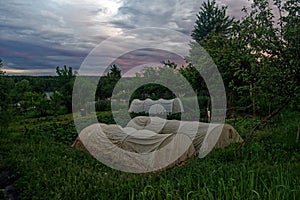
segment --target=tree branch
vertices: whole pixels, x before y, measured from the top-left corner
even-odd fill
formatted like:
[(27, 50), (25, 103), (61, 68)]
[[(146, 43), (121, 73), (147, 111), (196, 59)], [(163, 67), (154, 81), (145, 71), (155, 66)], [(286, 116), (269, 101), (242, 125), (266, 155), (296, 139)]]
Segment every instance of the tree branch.
[(244, 140), (240, 145), (238, 149), (241, 149), (250, 139), (256, 130), (263, 125), (269, 120), (275, 116), (284, 108), (289, 104), (285, 103), (283, 104), (281, 104), (283, 105), (272, 112), (272, 113), (267, 116), (260, 122), (252, 128), (252, 129), (248, 134)]

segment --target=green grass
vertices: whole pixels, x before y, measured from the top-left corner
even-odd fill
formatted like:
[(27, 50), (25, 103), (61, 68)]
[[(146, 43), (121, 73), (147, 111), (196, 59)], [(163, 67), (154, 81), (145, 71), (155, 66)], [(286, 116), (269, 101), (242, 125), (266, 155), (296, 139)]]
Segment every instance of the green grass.
[[(253, 199), (298, 199), (300, 195), (300, 144), (295, 142), (297, 127), (300, 118), (298, 113), (293, 113), (288, 116), (280, 116), (262, 129), (258, 131), (245, 147), (240, 151), (236, 151), (238, 145), (233, 145), (227, 148), (213, 151), (204, 159), (196, 158), (190, 159), (183, 167), (176, 167), (159, 173), (137, 174), (130, 174), (114, 170), (104, 165), (85, 153), (70, 148), (72, 141), (69, 137), (76, 137), (76, 131), (73, 124), (71, 115), (33, 119), (27, 119), (14, 122), (7, 133), (2, 133), (0, 139), (0, 154), (5, 159), (0, 165), (0, 169), (11, 168), (21, 176), (14, 184), (18, 191), (21, 199), (131, 199)], [(256, 121), (252, 119), (231, 121), (243, 136), (249, 129)], [(110, 113), (97, 114), (103, 119), (108, 120)], [(62, 137), (65, 132), (66, 136)]]

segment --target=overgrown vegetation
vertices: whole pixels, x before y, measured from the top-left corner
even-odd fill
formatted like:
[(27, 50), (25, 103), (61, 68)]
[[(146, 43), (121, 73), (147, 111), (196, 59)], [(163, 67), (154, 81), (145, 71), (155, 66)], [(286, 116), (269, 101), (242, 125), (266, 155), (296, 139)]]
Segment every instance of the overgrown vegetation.
[[(186, 60), (191, 63), (181, 67), (171, 61), (163, 62), (163, 68), (147, 68), (135, 77), (136, 82), (129, 84), (132, 78), (124, 78), (122, 89), (114, 97), (121, 99), (148, 98), (157, 99), (161, 98), (170, 99), (177, 96), (169, 89), (153, 83), (139, 87), (131, 97), (129, 88), (145, 80), (150, 80), (168, 71), (172, 71), (186, 78), (197, 95), (201, 111), (209, 109), (212, 101), (205, 82), (195, 67), (202, 67), (202, 59), (198, 54), (197, 44), (204, 47), (216, 64), (223, 78), (228, 100), (228, 116), (227, 123), (232, 124), (244, 138), (256, 126), (255, 133), (244, 147), (239, 149), (237, 144), (224, 149), (214, 150), (204, 159), (195, 158), (188, 161), (186, 165), (161, 172), (142, 174), (128, 174), (107, 167), (86, 153), (75, 150), (70, 147), (78, 134), (77, 128), (81, 129), (94, 122), (88, 115), (93, 111), (86, 108), (95, 101), (95, 109), (98, 122), (108, 124), (115, 123), (111, 110), (111, 98), (116, 84), (121, 77), (122, 69), (113, 64), (109, 70), (99, 81), (93, 102), (85, 102), (85, 98), (78, 100), (79, 106), (76, 111), (82, 111), (76, 122), (76, 128), (72, 117), (72, 91), (76, 73), (69, 67), (56, 68), (57, 77), (8, 77), (2, 69), (2, 61), (0, 61), (0, 172), (9, 169), (14, 171), (14, 176), (21, 175), (14, 184), (22, 199), (289, 199), (300, 199), (300, 142), (296, 140), (300, 120), (299, 103), (300, 94), (299, 11), (300, 5), (298, 0), (273, 1), (280, 16), (275, 16), (268, 0), (254, 0), (250, 9), (243, 9), (244, 16), (240, 21), (226, 16), (227, 7), (219, 7), (214, 0), (202, 3), (192, 35), (193, 40), (190, 53)], [(185, 93), (185, 89), (179, 81), (176, 86), (184, 104), (188, 104), (193, 101)], [(167, 119), (180, 119), (180, 114), (172, 114)], [(200, 120), (205, 121), (206, 113), (200, 113)], [(83, 89), (90, 88), (88, 78)], [(131, 117), (148, 114), (144, 113), (135, 114), (131, 113)], [(171, 77), (161, 75), (162, 81)], [(85, 97), (87, 91), (78, 91)], [(267, 119), (264, 123), (260, 123), (262, 119)]]
[(288, 0), (284, 1), (278, 0), (273, 1), (275, 5), (271, 5), (268, 0), (254, 0), (250, 9), (243, 8), (244, 16), (241, 20), (236, 20), (228, 17), (226, 13), (227, 8), (218, 6), (215, 0), (209, 1), (203, 3), (200, 10), (192, 36), (194, 40), (188, 60), (198, 67), (203, 65), (201, 55), (199, 55), (199, 45), (205, 48), (216, 64), (222, 76), (228, 97), (228, 106), (233, 111), (239, 111), (235, 108), (243, 107), (247, 108), (246, 113), (251, 115), (266, 116), (279, 107), (287, 105), (294, 105), (294, 108), (299, 109), (299, 80), (300, 74), (299, 55), (299, 41), (300, 31), (299, 26), (294, 24), (299, 24), (299, 15), (300, 3), (296, 0)]
[[(77, 133), (72, 122), (72, 115), (21, 120), (13, 123), (8, 133), (4, 134), (0, 139), (1, 144), (6, 144), (0, 146), (0, 154), (4, 157), (4, 161), (0, 165), (0, 169), (10, 168), (21, 177), (14, 184), (18, 191), (21, 199), (150, 199), (284, 199), (297, 199), (300, 194), (300, 144), (295, 141), (298, 124), (289, 122), (291, 118), (300, 120), (299, 113), (286, 111), (284, 114), (275, 118), (255, 135), (251, 142), (240, 151), (236, 151), (237, 145), (233, 145), (228, 148), (211, 152), (205, 159), (196, 158), (188, 161), (184, 166), (157, 173), (141, 174), (128, 174), (109, 168), (84, 152), (76, 151), (70, 147)], [(258, 120), (250, 118), (237, 118), (227, 121), (237, 128), (243, 137), (247, 132)], [(98, 113), (98, 119), (106, 123), (113, 123), (110, 112)]]

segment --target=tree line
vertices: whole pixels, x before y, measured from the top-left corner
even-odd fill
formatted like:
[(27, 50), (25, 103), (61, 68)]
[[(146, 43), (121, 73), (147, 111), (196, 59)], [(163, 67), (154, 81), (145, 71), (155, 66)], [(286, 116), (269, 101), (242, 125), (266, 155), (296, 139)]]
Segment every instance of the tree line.
[[(195, 67), (199, 68), (203, 67), (203, 59), (199, 53), (199, 46), (203, 47), (209, 54), (217, 66), (222, 76), (227, 95), (228, 109), (228, 114), (246, 114), (254, 116), (267, 116), (279, 108), (288, 107), (299, 110), (300, 87), (300, 20), (299, 16), (300, 4), (298, 0), (274, 0), (274, 6), (270, 5), (268, 0), (254, 0), (250, 8), (243, 8), (240, 13), (244, 16), (239, 20), (227, 16), (227, 7), (218, 5), (215, 0), (208, 0), (201, 5), (192, 33), (191, 50), (186, 60), (189, 64), (185, 66), (178, 66), (172, 61), (163, 61), (163, 68), (146, 68), (142, 74), (136, 75), (144, 78), (152, 74), (159, 75), (165, 67), (176, 71), (185, 77), (199, 97), (199, 103), (206, 107), (210, 106), (210, 97), (206, 84), (198, 71)], [(3, 65), (1, 60), (0, 71), (0, 109), (1, 122), (10, 119), (8, 110), (10, 105), (21, 104), (21, 109), (27, 111), (34, 110), (39, 116), (72, 112), (72, 90), (76, 76), (71, 67), (64, 66), (56, 68), (57, 77), (8, 77), (1, 69)], [(113, 64), (107, 74), (100, 78), (95, 94), (96, 110), (110, 110), (110, 97), (116, 84), (121, 77), (121, 69)], [(162, 87), (158, 84), (148, 84), (135, 91), (131, 97), (145, 99), (172, 98), (176, 96), (168, 88)], [(128, 95), (125, 90), (116, 95), (120, 97)], [(45, 92), (51, 92), (50, 99), (45, 98)], [(125, 82), (124, 88), (128, 87)]]
[(193, 38), (192, 47), (188, 60), (196, 64), (201, 65), (199, 57), (197, 53), (197, 45), (201, 45), (210, 55), (216, 64), (222, 76), (226, 89), (228, 100), (228, 108), (234, 111), (251, 111), (253, 115), (267, 115), (279, 107), (286, 106), (299, 107), (300, 83), (300, 25), (300, 18), (299, 16), (300, 4), (299, 0), (274, 0), (274, 6), (270, 5), (268, 0), (254, 0), (250, 8), (242, 8), (243, 16), (242, 20), (237, 20), (226, 15), (227, 7), (223, 6), (219, 7), (214, 0), (203, 3), (197, 16), (197, 20), (192, 35)]

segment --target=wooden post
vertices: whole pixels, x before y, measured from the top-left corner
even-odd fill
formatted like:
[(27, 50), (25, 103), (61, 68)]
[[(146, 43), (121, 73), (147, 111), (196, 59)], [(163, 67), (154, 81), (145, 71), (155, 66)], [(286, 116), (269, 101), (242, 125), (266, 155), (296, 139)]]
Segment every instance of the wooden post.
[(208, 123), (212, 122), (211, 121), (211, 113), (208, 107), (207, 109), (207, 113)]

